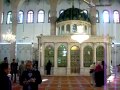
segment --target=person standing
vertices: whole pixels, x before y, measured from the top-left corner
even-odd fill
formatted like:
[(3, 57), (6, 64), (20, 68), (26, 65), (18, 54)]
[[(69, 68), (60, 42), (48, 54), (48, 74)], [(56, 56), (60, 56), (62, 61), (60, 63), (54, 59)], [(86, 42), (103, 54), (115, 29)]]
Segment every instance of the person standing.
[(47, 75), (50, 75), (51, 74), (51, 70), (52, 64), (50, 61), (50, 59), (46, 65)]
[(13, 61), (11, 64), (11, 79), (15, 84), (16, 82), (16, 77), (17, 73), (18, 69), (17, 71), (18, 65), (18, 64), (15, 60), (14, 58)]
[(21, 61), (21, 65), (20, 63), (18, 72), (19, 76), (19, 81), (20, 81), (22, 74), (25, 69), (25, 66), (24, 61)]
[(102, 68), (101, 75), (101, 79), (102, 85), (106, 85), (107, 79), (107, 73), (106, 69), (107, 71), (107, 66), (103, 60), (101, 63), (103, 70)]
[(6, 57), (4, 57), (4, 59), (3, 63), (8, 63), (8, 58)]
[(6, 63), (1, 63), (0, 66), (0, 86), (1, 90), (12, 90), (12, 86), (10, 78), (7, 76), (10, 72), (9, 65)]
[(100, 61), (97, 61), (97, 63), (95, 69), (95, 79), (96, 87), (101, 87), (102, 85), (102, 73), (101, 73), (103, 69), (103, 68)]
[(95, 63), (92, 63), (90, 66), (90, 71), (91, 81), (91, 85), (95, 85)]
[(20, 83), (23, 87), (23, 90), (38, 90), (38, 85), (42, 83), (42, 79), (39, 71), (38, 70), (34, 70), (33, 68), (32, 61), (27, 61), (26, 65), (26, 69), (27, 70), (23, 71), (21, 78)]

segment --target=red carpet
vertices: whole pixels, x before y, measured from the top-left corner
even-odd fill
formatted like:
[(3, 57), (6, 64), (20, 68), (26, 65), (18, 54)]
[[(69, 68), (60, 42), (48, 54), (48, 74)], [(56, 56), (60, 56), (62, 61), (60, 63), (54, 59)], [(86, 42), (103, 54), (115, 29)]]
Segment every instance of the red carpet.
[[(120, 90), (120, 83), (115, 83), (115, 81), (120, 82), (120, 78), (114, 78), (113, 82), (108, 83), (107, 87), (95, 87), (91, 85), (90, 84), (90, 77), (84, 76), (44, 76), (42, 77), (43, 81), (41, 85), (39, 85), (39, 90)], [(21, 86), (18, 84), (13, 84), (13, 90), (22, 90), (22, 86)]]

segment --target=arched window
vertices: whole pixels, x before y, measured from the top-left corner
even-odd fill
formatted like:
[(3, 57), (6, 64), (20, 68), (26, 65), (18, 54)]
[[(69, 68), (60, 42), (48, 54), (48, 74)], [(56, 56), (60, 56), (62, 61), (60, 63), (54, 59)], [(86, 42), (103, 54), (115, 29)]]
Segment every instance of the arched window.
[(1, 23), (3, 23), (3, 12), (1, 18)]
[(98, 46), (96, 49), (96, 60), (99, 61), (103, 61), (105, 56), (104, 57), (105, 53), (104, 50), (105, 50), (103, 46)]
[(119, 13), (116, 9), (113, 14), (114, 23), (119, 23), (120, 22), (119, 17)]
[(48, 23), (50, 23), (50, 16), (51, 18), (50, 13), (50, 9), (48, 12)]
[(109, 12), (105, 10), (104, 12), (103, 10), (103, 21), (104, 23), (109, 22), (110, 22), (110, 17)]
[(33, 19), (34, 13), (31, 9), (29, 12), (28, 10), (27, 17), (27, 22), (29, 23), (33, 23)]
[(45, 49), (45, 56), (44, 54), (45, 62), (45, 66), (50, 59), (51, 62), (53, 67), (54, 65), (54, 47), (53, 47), (49, 45), (49, 47), (48, 45)]
[(99, 23), (99, 12), (100, 11), (96, 10), (96, 22)]
[(70, 56), (71, 62), (70, 60), (71, 68), (71, 73), (80, 73), (80, 48), (77, 46), (75, 45), (71, 47), (70, 50)]
[(59, 16), (63, 11), (64, 13), (64, 9), (62, 9), (59, 11)]
[(90, 67), (90, 66), (93, 62), (93, 50), (91, 46), (86, 46), (84, 49), (84, 55), (83, 53), (84, 61), (84, 67)]
[(23, 11), (20, 10), (18, 14), (18, 23), (23, 23)]
[(69, 34), (70, 32), (70, 25), (68, 25), (70, 24), (66, 25), (66, 34)]
[(10, 10), (7, 14), (7, 24), (8, 24), (12, 23), (12, 12)]
[(39, 10), (38, 13), (38, 22), (44, 22), (44, 18), (45, 14), (44, 10)]
[(84, 13), (88, 14), (88, 11), (86, 10), (84, 10)]
[(58, 56), (57, 61), (58, 67), (66, 67), (67, 65), (67, 47), (63, 45), (60, 45), (58, 48), (58, 54), (57, 58)]
[(72, 31), (73, 33), (77, 32), (77, 26), (78, 25), (74, 24), (72, 26)]
[(65, 32), (64, 31), (64, 25), (62, 25), (61, 30), (61, 34), (62, 36)]

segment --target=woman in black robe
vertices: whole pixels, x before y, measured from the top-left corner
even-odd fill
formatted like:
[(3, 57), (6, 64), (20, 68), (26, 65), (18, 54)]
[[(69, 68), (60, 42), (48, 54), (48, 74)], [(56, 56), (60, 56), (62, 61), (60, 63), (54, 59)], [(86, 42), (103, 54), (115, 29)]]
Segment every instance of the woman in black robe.
[(9, 68), (8, 63), (1, 63), (0, 66), (0, 87), (1, 89), (0, 90), (12, 90), (12, 85), (10, 80), (8, 76), (7, 76), (10, 72)]
[(50, 75), (51, 74), (51, 70), (52, 62), (51, 64), (50, 59), (46, 65), (47, 75)]

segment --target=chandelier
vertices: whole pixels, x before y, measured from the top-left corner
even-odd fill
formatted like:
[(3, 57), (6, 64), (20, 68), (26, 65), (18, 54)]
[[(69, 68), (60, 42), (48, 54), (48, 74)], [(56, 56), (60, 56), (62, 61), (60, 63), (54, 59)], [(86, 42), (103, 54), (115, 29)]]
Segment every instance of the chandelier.
[(75, 35), (71, 35), (71, 39), (72, 39), (80, 43), (84, 42), (85, 40), (89, 39), (89, 35), (85, 34), (73, 34)]
[(77, 25), (77, 32), (72, 35), (71, 34), (71, 39), (76, 41), (80, 43), (84, 42), (85, 40), (89, 39), (90, 36), (89, 35), (85, 33), (84, 28), (84, 26), (83, 25), (79, 25), (78, 27)]
[(7, 33), (2, 35), (4, 41), (11, 43), (15, 42), (16, 40), (16, 36), (12, 34), (11, 30), (9, 28)]

